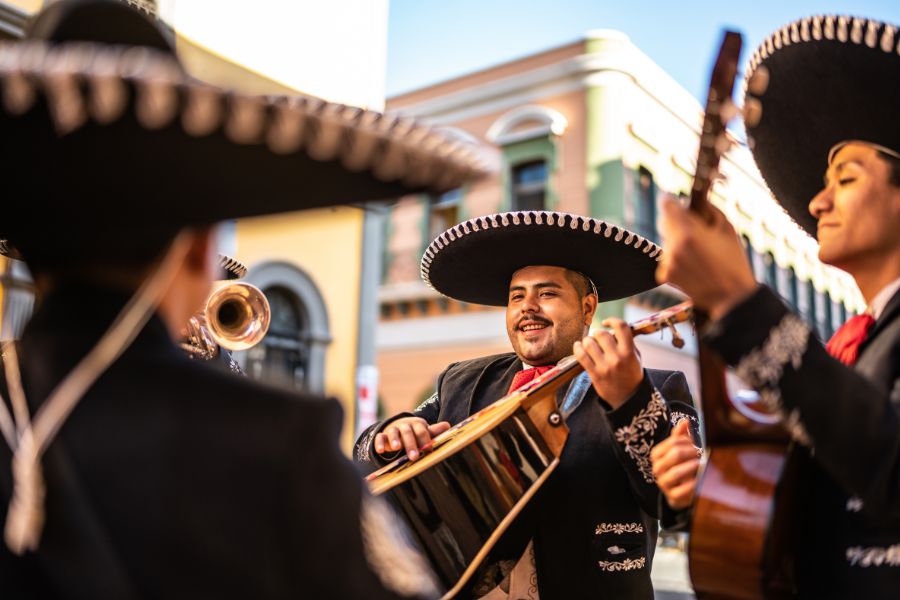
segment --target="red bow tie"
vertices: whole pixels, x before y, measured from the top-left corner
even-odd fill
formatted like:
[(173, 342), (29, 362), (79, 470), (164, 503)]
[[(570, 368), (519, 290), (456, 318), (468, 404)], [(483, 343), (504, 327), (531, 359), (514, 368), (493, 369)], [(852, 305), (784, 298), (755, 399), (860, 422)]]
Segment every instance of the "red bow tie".
[(534, 367), (522, 370), (516, 373), (508, 391), (508, 395), (525, 384), (530, 382), (542, 374), (548, 371), (554, 367), (554, 365), (544, 366)]
[(869, 331), (876, 321), (871, 315), (861, 314), (851, 318), (842, 326), (838, 330), (827, 343), (826, 348), (831, 355), (845, 364), (850, 366), (854, 365), (857, 360), (860, 346), (866, 338)]

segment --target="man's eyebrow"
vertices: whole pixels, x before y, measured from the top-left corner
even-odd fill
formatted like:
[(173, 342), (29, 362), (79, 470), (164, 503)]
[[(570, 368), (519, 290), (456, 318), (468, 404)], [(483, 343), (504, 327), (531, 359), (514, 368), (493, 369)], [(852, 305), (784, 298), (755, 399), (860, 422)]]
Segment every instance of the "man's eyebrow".
[(841, 171), (849, 164), (855, 164), (860, 167), (864, 167), (863, 163), (859, 160), (855, 159), (847, 159), (835, 164), (828, 169), (824, 177), (824, 182), (827, 187), (829, 180), (829, 175), (834, 176), (839, 176)]
[[(562, 285), (555, 282), (549, 281), (547, 282), (540, 282), (533, 285), (532, 287), (539, 288), (549, 288), (562, 289)], [(527, 287), (520, 285), (512, 286), (509, 288), (509, 292), (518, 291), (524, 291)]]

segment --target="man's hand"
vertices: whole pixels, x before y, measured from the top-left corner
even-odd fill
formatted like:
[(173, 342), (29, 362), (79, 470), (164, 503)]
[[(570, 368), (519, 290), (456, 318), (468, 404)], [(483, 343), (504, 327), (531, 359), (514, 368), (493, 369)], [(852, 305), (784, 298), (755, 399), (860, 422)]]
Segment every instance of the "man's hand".
[(381, 432), (376, 435), (374, 442), (375, 453), (382, 454), (395, 452), (404, 449), (411, 461), (417, 460), (420, 454), (419, 449), (427, 444), (434, 437), (447, 430), (451, 427), (449, 422), (443, 421), (430, 426), (425, 419), (418, 417), (405, 417), (392, 422)]
[(656, 271), (656, 278), (659, 283), (672, 283), (690, 296), (696, 306), (707, 311), (713, 320), (717, 320), (756, 289), (758, 284), (755, 280), (743, 247), (735, 231), (722, 212), (711, 206), (712, 223), (708, 223), (698, 215), (682, 207), (678, 201), (668, 197), (662, 204), (662, 216), (660, 224), (664, 250), (663, 257)]
[(669, 505), (676, 510), (687, 508), (691, 504), (696, 487), (700, 451), (694, 445), (689, 429), (689, 419), (684, 419), (675, 426), (670, 433), (669, 437), (654, 446), (650, 455), (653, 473), (657, 481), (658, 486), (665, 496)]
[(633, 336), (628, 325), (620, 319), (606, 319), (600, 324), (606, 327), (611, 327), (613, 331), (599, 331), (574, 344), (573, 351), (575, 357), (589, 375), (597, 393), (615, 409), (622, 405), (634, 392), (642, 381), (644, 374), (633, 340)]

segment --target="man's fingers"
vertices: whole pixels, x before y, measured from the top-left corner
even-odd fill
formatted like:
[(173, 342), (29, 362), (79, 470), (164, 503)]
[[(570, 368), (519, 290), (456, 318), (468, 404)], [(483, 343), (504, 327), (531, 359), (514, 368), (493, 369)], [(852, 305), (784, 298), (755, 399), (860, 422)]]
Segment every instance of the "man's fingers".
[(411, 426), (411, 425), (403, 423), (397, 427), (399, 431), (403, 446), (410, 460), (416, 460), (418, 457), (418, 445), (415, 434)]
[(695, 479), (699, 466), (699, 460), (694, 459), (678, 464), (664, 472), (657, 480), (658, 487), (663, 490), (670, 490), (690, 480)]
[(677, 486), (665, 493), (667, 501), (672, 508), (678, 510), (687, 508), (691, 505), (696, 489), (696, 479), (692, 479)]
[(626, 356), (634, 353), (635, 351), (633, 340), (633, 335), (629, 325), (622, 319), (610, 318), (605, 320), (600, 324), (606, 327), (610, 327), (613, 331), (614, 339), (621, 355)]
[(446, 431), (450, 429), (451, 427), (450, 423), (446, 421), (442, 421), (432, 425), (428, 425), (428, 429), (432, 437), (435, 437)]
[(386, 437), (384, 433), (377, 433), (374, 440), (374, 448), (377, 454), (381, 454), (385, 452)]
[(417, 447), (422, 448), (431, 441), (431, 435), (427, 426), (427, 423), (423, 422), (412, 423), (411, 426), (416, 439)]
[(606, 331), (599, 331), (594, 334), (593, 338), (596, 342), (605, 358), (607, 361), (614, 360), (618, 357), (619, 351), (616, 341), (612, 334)]
[(596, 344), (592, 339), (587, 337), (575, 343), (573, 347), (573, 353), (581, 365), (589, 372), (596, 368), (594, 357), (588, 350), (588, 344), (591, 344), (591, 348), (595, 354), (599, 354)]
[(385, 429), (384, 434), (386, 438), (386, 450), (395, 451), (402, 449), (402, 443), (399, 431), (396, 426), (391, 425)]
[(682, 437), (686, 436), (692, 439), (689, 427), (690, 425), (689, 419), (685, 418), (678, 422), (672, 430), (669, 436), (676, 437), (680, 436)]
[(674, 443), (667, 449), (659, 453), (655, 457), (651, 450), (651, 458), (652, 470), (658, 479), (669, 470), (677, 465), (697, 459), (697, 449), (692, 444), (683, 438), (669, 438)]

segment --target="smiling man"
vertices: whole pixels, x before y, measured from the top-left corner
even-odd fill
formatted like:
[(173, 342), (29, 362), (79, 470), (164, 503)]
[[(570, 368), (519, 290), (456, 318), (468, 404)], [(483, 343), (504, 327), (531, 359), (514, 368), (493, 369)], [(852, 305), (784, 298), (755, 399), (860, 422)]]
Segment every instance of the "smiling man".
[[(406, 452), (413, 461), (419, 457), (419, 448), (441, 432), (511, 392), (574, 353), (594, 384), (567, 421), (571, 432), (559, 467), (494, 549), (465, 597), (505, 598), (540, 597), (546, 599), (599, 597), (652, 599), (650, 568), (656, 538), (660, 496), (649, 463), (649, 451), (681, 420), (680, 430), (697, 423), (683, 373), (643, 369), (627, 324), (615, 318), (602, 323), (612, 329), (587, 336), (598, 302), (625, 297), (655, 287), (653, 275), (660, 249), (632, 232), (595, 219), (552, 212), (515, 212), (476, 218), (451, 228), (432, 243), (422, 260), (423, 280), (445, 295), (466, 302), (506, 307), (506, 329), (514, 352), (455, 363), (439, 375), (436, 393), (416, 409), (372, 426), (357, 440), (355, 458), (376, 467)], [(537, 590), (530, 591), (536, 572)]]
[[(866, 312), (849, 320), (825, 346), (817, 340), (809, 327), (786, 307), (772, 290), (755, 282), (733, 229), (719, 212), (710, 224), (670, 202), (665, 206), (663, 228), (667, 254), (658, 272), (660, 279), (681, 286), (713, 319), (705, 336), (709, 345), (782, 417), (795, 442), (790, 453), (800, 467), (793, 483), (798, 495), (790, 523), (795, 532), (794, 571), (799, 598), (897, 598), (900, 593), (900, 233), (900, 124), (896, 107), (900, 66), (895, 25), (851, 17), (812, 17), (782, 27), (755, 53), (750, 70), (766, 69), (770, 75), (769, 87), (760, 97), (762, 120), (748, 129), (755, 160), (776, 199), (810, 235), (818, 234), (820, 260), (852, 275), (867, 303)], [(652, 452), (654, 471), (672, 507), (685, 507), (692, 501), (698, 471), (695, 458), (681, 440), (662, 441)]]

